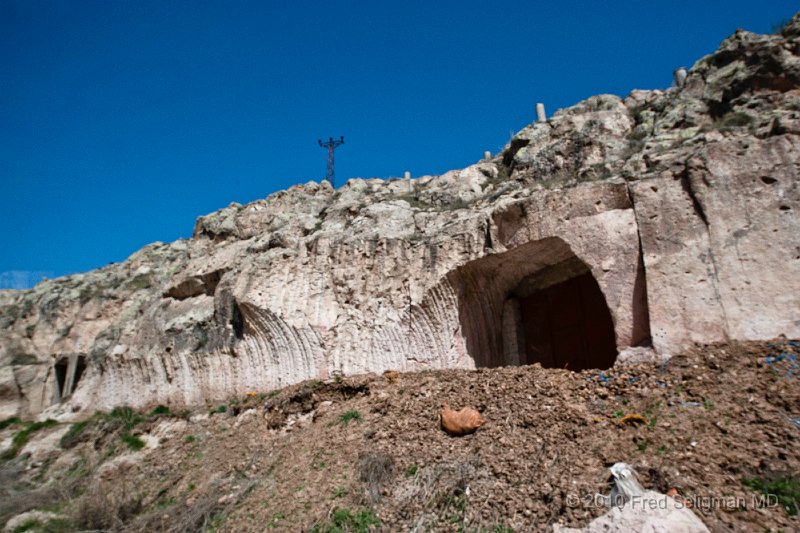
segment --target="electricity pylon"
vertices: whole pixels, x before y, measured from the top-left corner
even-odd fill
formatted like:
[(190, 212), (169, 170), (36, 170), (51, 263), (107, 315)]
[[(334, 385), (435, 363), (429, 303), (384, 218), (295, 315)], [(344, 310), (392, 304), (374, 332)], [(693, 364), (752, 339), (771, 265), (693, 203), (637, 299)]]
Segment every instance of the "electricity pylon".
[(327, 148), (328, 152), (326, 175), (325, 180), (329, 181), (332, 187), (335, 187), (334, 155), (334, 149), (345, 143), (342, 135), (339, 140), (334, 140), (332, 137), (327, 141), (323, 143), (321, 140), (318, 140), (319, 145), (324, 148)]

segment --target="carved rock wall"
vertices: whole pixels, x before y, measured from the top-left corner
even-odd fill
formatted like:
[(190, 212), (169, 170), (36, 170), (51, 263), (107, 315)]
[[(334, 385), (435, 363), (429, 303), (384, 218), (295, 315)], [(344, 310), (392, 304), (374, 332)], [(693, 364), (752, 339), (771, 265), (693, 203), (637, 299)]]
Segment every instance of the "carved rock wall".
[[(116, 405), (193, 404), (340, 373), (514, 364), (519, 360), (521, 328), (514, 300), (525, 287), (543, 283), (542, 277), (590, 272), (599, 287), (612, 318), (617, 350), (649, 345), (665, 356), (698, 342), (800, 335), (800, 238), (798, 177), (800, 154), (800, 19), (795, 18), (783, 35), (761, 36), (739, 31), (691, 69), (683, 87), (661, 91), (634, 91), (625, 100), (607, 94), (595, 97), (522, 130), (496, 158), (456, 171), (413, 179), (353, 179), (334, 192), (327, 183), (299, 185), (244, 206), (235, 204), (197, 220), (192, 239), (148, 246), (124, 262), (88, 273), (45, 281), (29, 291), (0, 291), (0, 417), (41, 414), (67, 417)], [(59, 390), (56, 362), (81, 358), (87, 364), (72, 390)]]

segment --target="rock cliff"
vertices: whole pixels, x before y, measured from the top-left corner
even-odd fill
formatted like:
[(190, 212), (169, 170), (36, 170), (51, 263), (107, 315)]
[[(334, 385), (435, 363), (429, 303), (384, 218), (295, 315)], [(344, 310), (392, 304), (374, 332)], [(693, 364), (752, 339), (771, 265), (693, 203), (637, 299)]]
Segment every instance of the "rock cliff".
[(736, 31), (716, 52), (697, 61), (681, 86), (662, 91), (634, 91), (626, 98), (598, 95), (521, 130), (498, 156), (463, 169), (415, 179), (352, 179), (336, 191), (326, 182), (301, 184), (247, 205), (235, 204), (197, 220), (192, 239), (149, 245), (125, 261), (87, 273), (42, 282), (30, 291), (0, 291), (0, 417), (81, 412), (123, 404), (196, 403), (337, 374), (453, 367), (467, 368), (532, 363), (576, 369), (608, 367), (618, 360), (646, 355), (666, 357), (696, 342), (800, 336), (800, 189), (800, 15), (777, 36)]

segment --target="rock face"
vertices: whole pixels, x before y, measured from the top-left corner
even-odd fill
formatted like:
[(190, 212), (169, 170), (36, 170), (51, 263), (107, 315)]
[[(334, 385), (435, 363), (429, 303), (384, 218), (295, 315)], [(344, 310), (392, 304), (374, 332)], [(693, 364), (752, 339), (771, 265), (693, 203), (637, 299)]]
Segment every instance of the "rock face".
[(353, 179), (335, 192), (326, 182), (299, 185), (248, 205), (235, 204), (198, 220), (192, 239), (147, 246), (121, 264), (41, 283), (29, 291), (0, 291), (0, 416), (70, 413), (126, 405), (196, 403), (338, 373), (539, 363), (573, 369), (610, 367), (619, 351), (650, 346), (662, 358), (697, 342), (800, 335), (800, 193), (800, 17), (795, 17), (781, 35), (764, 36), (739, 31), (689, 70), (682, 86), (663, 91), (634, 91), (625, 99), (602, 94), (519, 131), (500, 155), (462, 170), (410, 180)]

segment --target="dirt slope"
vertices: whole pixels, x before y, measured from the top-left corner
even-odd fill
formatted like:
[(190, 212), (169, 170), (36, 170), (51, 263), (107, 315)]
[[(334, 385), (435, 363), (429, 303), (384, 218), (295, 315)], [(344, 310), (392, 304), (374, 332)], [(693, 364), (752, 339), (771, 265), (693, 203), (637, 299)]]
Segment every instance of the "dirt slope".
[[(607, 510), (593, 503), (595, 493), (608, 494), (608, 467), (619, 460), (634, 464), (645, 487), (665, 492), (673, 488), (694, 503), (696, 511), (712, 531), (799, 531), (797, 511), (800, 464), (800, 368), (797, 361), (800, 342), (779, 340), (773, 342), (701, 346), (662, 365), (639, 365), (600, 373), (547, 370), (537, 366), (353, 377), (327, 382), (308, 382), (276, 392), (247, 391), (210, 417), (206, 411), (183, 415), (99, 416), (63, 440), (66, 451), (55, 444), (68, 426), (40, 429), (2, 469), (1, 520), (33, 508), (51, 510), (61, 517), (44, 531), (95, 529), (131, 531), (306, 531), (316, 526), (318, 531), (368, 530), (395, 531), (542, 531), (555, 522), (580, 527)], [(471, 436), (451, 438), (438, 427), (438, 410), (443, 401), (456, 408), (468, 405), (480, 408), (488, 423)], [(783, 500), (758, 506), (758, 488), (767, 483)], [(145, 443), (143, 450), (132, 451), (121, 436)], [(15, 435), (25, 426), (17, 424), (4, 429), (2, 437)]]

